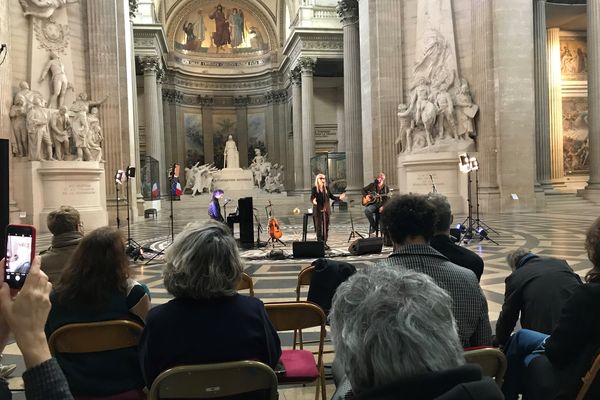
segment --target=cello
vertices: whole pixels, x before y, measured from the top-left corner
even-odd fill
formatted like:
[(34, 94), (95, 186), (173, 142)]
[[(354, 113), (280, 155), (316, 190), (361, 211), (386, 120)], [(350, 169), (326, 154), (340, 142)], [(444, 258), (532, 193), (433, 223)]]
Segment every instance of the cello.
[(268, 208), (270, 209), (268, 213), (269, 215), (268, 230), (270, 238), (274, 241), (275, 240), (279, 240), (283, 235), (282, 230), (281, 232), (280, 227), (278, 221), (273, 215), (272, 208), (272, 204), (270, 200), (269, 201)]

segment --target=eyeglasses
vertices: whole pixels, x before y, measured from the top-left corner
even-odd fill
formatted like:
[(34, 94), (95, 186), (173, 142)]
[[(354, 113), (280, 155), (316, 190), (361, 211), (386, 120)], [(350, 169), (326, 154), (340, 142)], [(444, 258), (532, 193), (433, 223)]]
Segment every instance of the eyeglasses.
[(324, 181), (326, 179), (324, 178), (320, 178), (318, 179)]

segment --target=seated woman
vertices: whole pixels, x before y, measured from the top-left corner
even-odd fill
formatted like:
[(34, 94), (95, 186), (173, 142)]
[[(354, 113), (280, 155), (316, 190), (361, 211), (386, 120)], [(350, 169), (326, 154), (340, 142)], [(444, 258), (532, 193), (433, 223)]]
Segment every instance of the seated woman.
[(164, 286), (175, 298), (167, 303), (155, 307), (149, 312), (139, 348), (140, 358), (145, 380), (148, 388), (162, 371), (177, 365), (215, 363), (242, 360), (257, 360), (275, 368), (281, 353), (280, 340), (268, 317), (262, 302), (258, 299), (237, 294), (236, 290), (240, 282), (243, 266), (235, 241), (226, 225), (212, 220), (203, 225), (196, 223), (189, 224), (175, 239), (166, 254), (166, 266), (164, 272)]
[[(596, 305), (600, 303), (600, 218), (597, 218), (587, 231), (585, 245), (588, 256), (594, 267), (584, 277), (587, 283), (576, 288), (564, 307), (556, 327), (549, 336), (539, 332), (523, 329), (510, 338), (505, 350), (508, 362), (508, 367), (503, 390), (506, 400), (516, 399), (519, 393), (525, 393), (529, 399), (533, 397), (542, 399), (553, 398), (575, 398), (581, 386), (581, 378), (590, 366), (593, 359), (600, 349), (600, 315), (596, 311)], [(600, 398), (597, 384), (591, 388), (594, 393), (588, 393), (587, 398)], [(525, 372), (527, 372), (528, 378), (524, 380)]]
[[(150, 298), (142, 286), (130, 278), (129, 261), (125, 252), (122, 234), (116, 229), (109, 227), (101, 227), (83, 237), (50, 297), (52, 305), (45, 329), (48, 337), (61, 326), (73, 323), (92, 322), (119, 319), (129, 319), (142, 323), (150, 307)], [(145, 398), (141, 389), (144, 385), (136, 348), (123, 349), (98, 353), (69, 354), (59, 353), (56, 357), (67, 378), (74, 397), (89, 396), (106, 396), (129, 392), (129, 398)]]

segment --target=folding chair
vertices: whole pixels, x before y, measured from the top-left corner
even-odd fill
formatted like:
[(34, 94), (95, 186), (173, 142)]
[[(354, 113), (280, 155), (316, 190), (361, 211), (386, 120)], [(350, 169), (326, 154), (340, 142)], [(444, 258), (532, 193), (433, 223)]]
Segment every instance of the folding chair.
[(287, 349), (282, 351), (281, 359), (285, 372), (278, 376), (279, 383), (299, 383), (316, 381), (316, 398), (321, 387), (321, 399), (326, 400), (326, 392), (323, 363), (323, 349), (326, 332), (326, 317), (322, 309), (315, 304), (308, 302), (281, 302), (279, 303), (266, 303), (265, 308), (273, 325), (277, 331), (286, 331), (304, 329), (314, 327), (320, 327), (320, 337), (316, 363), (315, 356), (312, 352), (305, 350)]
[(252, 278), (247, 274), (244, 271), (242, 274), (242, 278), (239, 285), (237, 290), (239, 291), (244, 290), (249, 290), (249, 296), (254, 297), (254, 293), (253, 284)]
[(178, 366), (162, 372), (154, 381), (149, 392), (148, 400), (177, 399), (206, 399), (231, 396), (258, 391), (265, 391), (265, 399), (278, 400), (277, 383), (277, 378), (274, 372), (269, 366), (257, 361), (236, 361), (231, 362), (211, 364)]
[(585, 399), (588, 392), (590, 388), (594, 382), (600, 370), (600, 354), (597, 354), (591, 367), (587, 372), (583, 378), (582, 377), (583, 384), (579, 391), (577, 395), (576, 400), (581, 400)]
[(465, 360), (469, 363), (479, 364), (482, 369), (484, 377), (485, 376), (493, 377), (498, 386), (501, 387), (503, 382), (503, 378), (507, 367), (507, 361), (503, 352), (497, 348), (486, 347), (469, 350), (467, 347), (464, 352)]
[[(301, 270), (299, 274), (297, 279), (296, 294), (296, 301), (299, 303), (302, 286), (309, 286), (311, 282), (315, 267), (310, 265)], [(299, 345), (299, 349), (303, 350), (303, 345), (302, 330), (294, 330), (293, 339), (293, 349), (296, 349), (296, 346)], [(317, 343), (317, 341), (310, 341), (309, 343)]]
[(137, 346), (144, 326), (129, 320), (109, 320), (97, 322), (68, 324), (61, 327), (52, 333), (48, 341), (50, 352), (54, 356), (58, 353), (87, 353), (107, 351), (133, 347)]

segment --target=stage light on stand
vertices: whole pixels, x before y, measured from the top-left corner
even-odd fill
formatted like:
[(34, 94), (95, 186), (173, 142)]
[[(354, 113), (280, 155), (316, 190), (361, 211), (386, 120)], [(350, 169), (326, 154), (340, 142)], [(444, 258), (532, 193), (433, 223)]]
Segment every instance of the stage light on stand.
[(114, 180), (115, 178), (115, 183), (122, 185), (126, 180), (127, 177), (125, 171), (121, 170), (119, 170), (115, 173)]
[(463, 154), (459, 154), (459, 170), (463, 173), (467, 173), (471, 171), (471, 164), (469, 155), (466, 153), (461, 153)]
[(471, 172), (472, 171), (477, 171), (479, 168), (479, 164), (476, 158), (477, 157), (472, 157), (469, 159), (470, 165)]
[(137, 247), (131, 244), (129, 244), (126, 249), (126, 254), (133, 259), (134, 262), (139, 260), (142, 261), (144, 260), (144, 252), (142, 248), (141, 247)]

